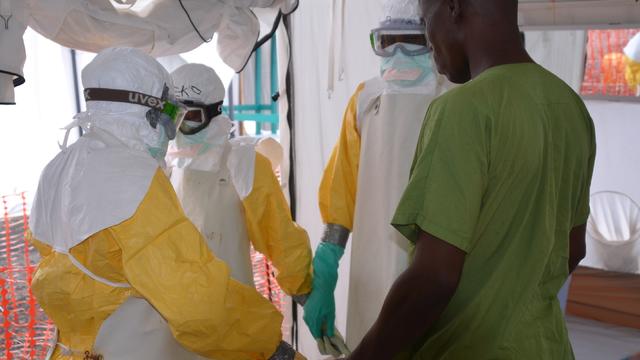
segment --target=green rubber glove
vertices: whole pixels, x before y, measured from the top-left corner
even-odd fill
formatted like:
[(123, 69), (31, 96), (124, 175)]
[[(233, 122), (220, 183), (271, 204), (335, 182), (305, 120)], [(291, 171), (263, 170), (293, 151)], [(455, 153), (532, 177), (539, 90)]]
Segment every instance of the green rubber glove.
[(316, 250), (313, 262), (313, 280), (312, 291), (304, 306), (304, 320), (315, 339), (320, 339), (326, 336), (330, 338), (334, 336), (335, 306), (334, 292), (337, 284), (339, 261), (344, 252), (344, 248), (332, 243), (321, 242)]

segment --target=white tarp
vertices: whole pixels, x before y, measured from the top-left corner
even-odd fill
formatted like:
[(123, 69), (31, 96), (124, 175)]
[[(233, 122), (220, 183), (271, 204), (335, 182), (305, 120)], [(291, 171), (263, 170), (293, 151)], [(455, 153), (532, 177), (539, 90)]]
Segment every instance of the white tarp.
[(0, 0), (0, 41), (0, 73), (15, 74), (10, 78), (4, 75), (0, 79), (0, 102), (13, 102), (12, 81), (16, 87), (21, 80), (25, 52), (20, 50), (24, 28), (29, 26), (44, 36), (64, 46), (84, 51), (97, 52), (109, 47), (132, 47), (141, 49), (156, 57), (178, 54), (192, 50), (213, 38), (217, 33), (217, 49), (221, 58), (235, 71), (239, 71), (244, 67), (256, 44), (263, 37), (269, 35), (280, 20), (280, 13), (288, 14), (297, 8), (297, 0), (85, 0)]
[[(379, 71), (379, 58), (372, 52), (369, 41), (369, 32), (382, 18), (382, 0), (342, 0), (316, 1), (302, 1), (292, 20), (292, 61), (294, 81), (294, 133), (295, 161), (297, 221), (308, 231), (314, 250), (322, 234), (322, 223), (319, 212), (317, 193), (323, 169), (329, 158), (331, 150), (337, 140), (344, 110), (350, 97), (359, 83), (377, 75)], [(349, 245), (340, 263), (338, 286), (336, 290), (336, 324), (341, 333), (345, 334), (350, 251)], [(317, 351), (316, 344), (306, 327), (302, 325), (299, 334), (300, 351), (310, 359), (322, 359)], [(344, 78), (339, 82), (337, 70), (330, 76), (334, 84), (331, 99), (326, 89), (330, 86), (328, 73), (331, 62), (335, 69), (344, 68)], [(330, 42), (332, 22), (334, 26), (344, 25), (341, 34), (336, 34)], [(336, 10), (332, 16), (331, 9)]]

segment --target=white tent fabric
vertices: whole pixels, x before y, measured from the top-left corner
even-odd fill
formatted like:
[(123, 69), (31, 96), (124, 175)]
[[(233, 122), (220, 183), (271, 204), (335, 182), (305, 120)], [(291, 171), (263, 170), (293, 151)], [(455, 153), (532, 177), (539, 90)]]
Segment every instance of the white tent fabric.
[[(333, 19), (340, 18), (340, 11), (344, 10), (343, 36), (334, 36), (334, 40), (342, 37), (342, 47), (331, 38), (331, 8), (325, 1), (302, 1), (299, 8), (292, 18), (292, 60), (294, 83), (294, 131), (295, 163), (291, 165), (295, 169), (297, 205), (297, 220), (309, 233), (313, 249), (318, 245), (323, 227), (319, 211), (317, 193), (322, 172), (339, 134), (343, 112), (350, 97), (359, 83), (379, 74), (379, 60), (371, 50), (368, 36), (371, 28), (375, 27), (383, 17), (381, 0), (351, 0), (332, 6), (336, 13)], [(350, 244), (340, 263), (339, 278), (336, 294), (336, 325), (340, 332), (345, 333), (350, 252)], [(322, 359), (317, 351), (316, 344), (306, 326), (302, 324), (299, 335), (300, 350), (310, 359)], [(344, 62), (344, 77), (338, 82), (338, 71), (331, 73), (331, 80), (334, 84), (331, 98), (326, 91), (330, 84), (328, 77), (329, 65)], [(332, 58), (329, 48), (342, 49), (341, 54), (334, 52)]]
[(0, 32), (0, 72), (15, 75), (11, 78), (4, 76), (0, 77), (0, 94), (4, 94), (5, 102), (12, 102), (12, 87), (20, 84), (24, 59), (22, 36), (27, 25), (58, 44), (83, 51), (98, 52), (109, 47), (132, 47), (141, 49), (156, 57), (172, 55), (189, 51), (212, 39), (217, 34), (217, 49), (222, 59), (237, 72), (244, 67), (256, 44), (262, 37), (270, 35), (281, 18), (281, 14), (288, 14), (297, 8), (298, 0), (117, 0), (4, 0), (0, 0), (1, 25)]
[(564, 31), (527, 31), (525, 34), (525, 42), (527, 50), (534, 60), (555, 74), (572, 87), (578, 93), (582, 84), (584, 69), (584, 62), (586, 51), (587, 32), (583, 30), (566, 30)]

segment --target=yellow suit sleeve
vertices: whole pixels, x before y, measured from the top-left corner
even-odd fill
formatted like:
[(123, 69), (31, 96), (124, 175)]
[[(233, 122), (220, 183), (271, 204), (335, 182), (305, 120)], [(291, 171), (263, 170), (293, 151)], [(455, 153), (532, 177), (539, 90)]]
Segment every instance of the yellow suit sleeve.
[(254, 184), (251, 193), (243, 200), (243, 204), (249, 237), (255, 249), (263, 254), (271, 261), (278, 271), (277, 278), (278, 283), (285, 293), (289, 295), (301, 295), (311, 292), (312, 273), (311, 266), (312, 257), (308, 234), (292, 220), (290, 209), (268, 159), (260, 154), (256, 153)]
[(158, 310), (167, 321), (176, 339), (189, 350), (210, 358), (237, 359), (267, 359), (273, 354), (281, 339), (282, 316), (271, 304), (252, 288), (230, 279), (229, 270), (225, 263), (214, 257), (196, 227), (187, 219), (169, 182), (160, 169), (156, 174), (148, 192), (133, 217), (110, 229), (122, 251), (122, 261), (126, 278), (133, 287)]
[(344, 113), (342, 127), (339, 139), (333, 150), (329, 161), (324, 171), (319, 191), (319, 206), (324, 224), (338, 224), (352, 231), (353, 224), (358, 175), (361, 142), (357, 127), (357, 105), (360, 92), (364, 89), (364, 84), (360, 84), (351, 98)]

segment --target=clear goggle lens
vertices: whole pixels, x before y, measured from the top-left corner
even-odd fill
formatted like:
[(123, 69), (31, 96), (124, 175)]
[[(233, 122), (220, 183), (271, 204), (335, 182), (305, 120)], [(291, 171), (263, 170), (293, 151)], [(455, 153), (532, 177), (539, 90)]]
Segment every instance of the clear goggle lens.
[(202, 103), (198, 103), (189, 101), (184, 101), (183, 104), (187, 107), (184, 116), (184, 120), (179, 128), (182, 133), (186, 135), (192, 135), (202, 130), (208, 126), (212, 119), (222, 113), (222, 102), (207, 105)]
[[(430, 52), (430, 46), (425, 35), (424, 30), (388, 29), (374, 29), (370, 35), (370, 40), (373, 51), (377, 56), (388, 57), (393, 56), (397, 51), (401, 51), (409, 56), (415, 56), (425, 54)], [(415, 45), (410, 49), (402, 44)]]

